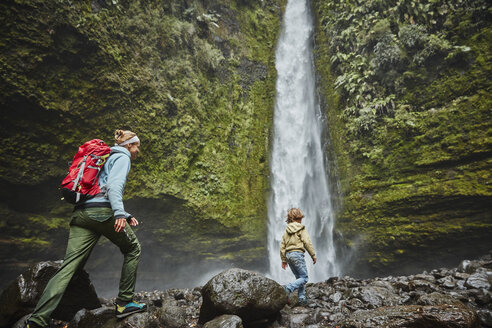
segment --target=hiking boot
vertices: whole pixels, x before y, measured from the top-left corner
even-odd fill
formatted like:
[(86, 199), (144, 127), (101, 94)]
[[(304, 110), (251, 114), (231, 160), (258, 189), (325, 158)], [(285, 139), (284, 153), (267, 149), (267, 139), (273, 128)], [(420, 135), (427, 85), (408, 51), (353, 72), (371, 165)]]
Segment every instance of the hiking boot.
[(116, 301), (115, 305), (116, 317), (120, 319), (135, 313), (147, 311), (147, 307), (145, 303), (139, 303), (135, 301), (131, 301), (125, 305), (119, 305)]
[(33, 322), (31, 322), (27, 320), (26, 319), (24, 326), (24, 328), (42, 328), (41, 326)]

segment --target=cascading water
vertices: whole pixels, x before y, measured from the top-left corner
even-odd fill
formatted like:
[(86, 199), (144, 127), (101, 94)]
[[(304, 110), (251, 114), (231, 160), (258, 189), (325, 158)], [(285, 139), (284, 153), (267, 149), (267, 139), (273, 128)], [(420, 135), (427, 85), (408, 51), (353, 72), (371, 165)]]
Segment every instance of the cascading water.
[(277, 80), (276, 85), (276, 100), (274, 116), (274, 137), (271, 164), (271, 196), (269, 203), (268, 247), (270, 266), (270, 277), (282, 283), (290, 282), (293, 276), (289, 269), (282, 271), (279, 253), (279, 244), (286, 225), (285, 221), (288, 208), (299, 207), (305, 215), (303, 221), (312, 239), (317, 254), (318, 262), (314, 267), (311, 260), (306, 254), (310, 282), (324, 280), (339, 273), (335, 261), (335, 250), (333, 240), (333, 230), (334, 218), (331, 197), (326, 173), (322, 140), (323, 120), (315, 92), (315, 80), (312, 47), (313, 24), (309, 0), (289, 0), (286, 7), (283, 25), (276, 51)]

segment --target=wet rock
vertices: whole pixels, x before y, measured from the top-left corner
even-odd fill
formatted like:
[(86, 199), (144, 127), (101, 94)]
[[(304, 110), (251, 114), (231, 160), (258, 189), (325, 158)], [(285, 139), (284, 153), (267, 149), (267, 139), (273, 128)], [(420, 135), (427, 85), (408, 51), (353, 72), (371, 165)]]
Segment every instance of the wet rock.
[(451, 328), (466, 327), (479, 327), (479, 320), (477, 314), (472, 310), (465, 307), (452, 305), (424, 306), (411, 305), (407, 306), (383, 307), (372, 310), (365, 310), (357, 311), (339, 325), (342, 328), (382, 327), (402, 328), (405, 327), (447, 327)]
[(433, 275), (427, 274), (417, 274), (416, 276), (415, 274), (415, 279), (421, 280), (425, 280), (430, 282), (435, 283), (436, 279)]
[(466, 289), (465, 284), (465, 280), (458, 280), (457, 283), (456, 289), (460, 290), (464, 290)]
[(409, 279), (406, 277), (398, 277), (393, 284), (393, 287), (394, 285), (395, 289), (400, 290), (407, 292), (409, 291), (409, 287), (408, 285)]
[[(142, 328), (156, 328), (161, 326), (158, 317), (154, 311), (149, 312), (137, 313), (127, 317), (121, 320), (114, 317), (106, 322), (101, 328), (137, 328), (135, 327)], [(83, 328), (89, 328), (88, 326)]]
[(337, 303), (341, 300), (342, 296), (343, 295), (339, 292), (337, 292), (329, 296), (329, 298), (332, 302)]
[(365, 308), (365, 304), (359, 299), (355, 298), (351, 298), (353, 299), (350, 299), (347, 306), (351, 308), (350, 309), (354, 310), (359, 309)]
[(456, 278), (462, 280), (466, 280), (470, 275), (471, 274), (459, 272), (456, 272), (452, 275)]
[(488, 310), (479, 310), (478, 312), (478, 316), (482, 325), (488, 327), (492, 327), (492, 311)]
[(451, 276), (445, 276), (445, 277), (438, 279), (438, 281), (437, 282), (442, 286), (449, 289), (455, 288), (457, 286), (457, 282), (456, 279)]
[(470, 274), (474, 273), (477, 269), (481, 267), (480, 262), (476, 261), (465, 260), (461, 262), (457, 269), (458, 272), (466, 273)]
[(490, 285), (487, 273), (484, 271), (478, 271), (475, 273), (471, 274), (468, 278), (465, 283), (466, 288), (474, 288), (478, 289), (482, 288), (486, 289), (490, 289), (491, 285)]
[(436, 279), (440, 279), (445, 277), (451, 275), (451, 272), (449, 270), (445, 269), (435, 269), (430, 272)]
[(449, 304), (453, 305), (464, 306), (462, 302), (456, 299), (451, 296), (443, 294), (437, 292), (433, 292), (433, 293), (423, 295), (418, 299), (417, 304), (422, 305), (442, 305)]
[(421, 291), (429, 293), (438, 290), (438, 287), (434, 284), (433, 283), (426, 280), (420, 279), (414, 279), (416, 280), (411, 280), (408, 285), (410, 290), (413, 291)]
[(235, 315), (222, 315), (208, 322), (203, 325), (203, 328), (243, 328), (242, 322), (241, 318)]
[(393, 289), (391, 289), (386, 286), (385, 287), (374, 285), (369, 285), (364, 287), (357, 287), (352, 290), (350, 294), (350, 297), (359, 299), (364, 303), (368, 305), (369, 308), (373, 308), (385, 305), (397, 305), (399, 300)]
[(345, 315), (344, 315), (340, 313), (336, 313), (334, 314), (333, 314), (328, 317), (329, 321), (333, 322), (337, 322), (341, 321), (345, 319)]
[[(44, 289), (51, 278), (61, 266), (61, 261), (48, 261), (44, 262), (40, 262), (32, 266), (23, 273), (4, 290), (0, 297), (0, 327), (9, 326), (25, 315), (33, 311)], [(101, 306), (98, 297), (86, 271), (81, 270), (74, 276), (67, 289), (59, 305), (52, 315), (53, 318), (68, 321), (80, 310), (84, 308), (89, 309), (95, 309)]]
[(169, 300), (165, 300), (160, 311), (160, 315), (161, 321), (166, 327), (173, 328), (180, 328), (188, 326), (187, 321), (187, 316), (185, 308), (177, 306), (176, 302)]
[(281, 312), (281, 316), (279, 322), (282, 326), (286, 326), (290, 328), (297, 328), (306, 327), (306, 325), (315, 324), (316, 322), (316, 317), (320, 318), (312, 311), (308, 309), (300, 307), (297, 307), (290, 310), (284, 311)]
[(468, 291), (468, 295), (473, 298), (473, 299), (477, 304), (485, 306), (485, 305), (490, 304), (492, 300), (492, 296), (490, 291), (485, 289), (472, 289)]
[(283, 287), (274, 281), (254, 272), (240, 269), (230, 269), (213, 277), (202, 289), (203, 302), (200, 311), (199, 321), (202, 323), (206, 322), (222, 314), (232, 314), (237, 315), (242, 318), (243, 322), (250, 322), (265, 318), (270, 318), (276, 315), (287, 303), (287, 295)]
[(99, 328), (103, 327), (105, 323), (115, 317), (115, 312), (114, 307), (101, 307), (101, 308), (90, 310), (83, 309), (77, 312), (76, 314), (69, 323), (69, 328)]

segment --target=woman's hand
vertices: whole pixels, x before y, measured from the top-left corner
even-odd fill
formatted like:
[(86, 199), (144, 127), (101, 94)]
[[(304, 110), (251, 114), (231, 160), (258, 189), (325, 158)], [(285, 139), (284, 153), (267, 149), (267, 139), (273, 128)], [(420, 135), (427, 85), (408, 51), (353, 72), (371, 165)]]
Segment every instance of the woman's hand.
[(136, 226), (140, 223), (138, 221), (135, 217), (131, 217), (130, 220), (129, 224), (131, 225), (129, 226)]
[[(127, 220), (123, 218), (120, 218), (115, 220), (115, 231), (118, 232), (122, 231), (125, 227)], [(131, 226), (137, 226), (139, 223), (137, 219), (133, 217), (132, 216), (129, 220), (130, 227)]]
[(126, 219), (124, 218), (119, 218), (115, 220), (115, 226), (114, 224), (115, 230), (116, 232), (120, 232), (125, 228), (126, 224)]
[(287, 267), (287, 262), (282, 262), (282, 269), (284, 269), (284, 271)]
[(317, 263), (317, 259), (315, 258), (313, 258), (313, 265)]

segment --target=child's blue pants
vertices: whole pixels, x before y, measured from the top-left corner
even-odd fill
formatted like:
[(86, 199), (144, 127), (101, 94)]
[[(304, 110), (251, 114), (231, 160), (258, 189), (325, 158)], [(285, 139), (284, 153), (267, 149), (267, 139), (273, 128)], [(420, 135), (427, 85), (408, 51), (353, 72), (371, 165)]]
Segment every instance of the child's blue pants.
[(290, 292), (295, 291), (293, 290), (298, 289), (298, 296), (299, 300), (306, 300), (305, 291), (305, 285), (308, 281), (308, 277), (307, 268), (305, 261), (303, 252), (294, 251), (286, 254), (288, 264), (296, 279), (294, 282), (288, 284), (286, 287)]

